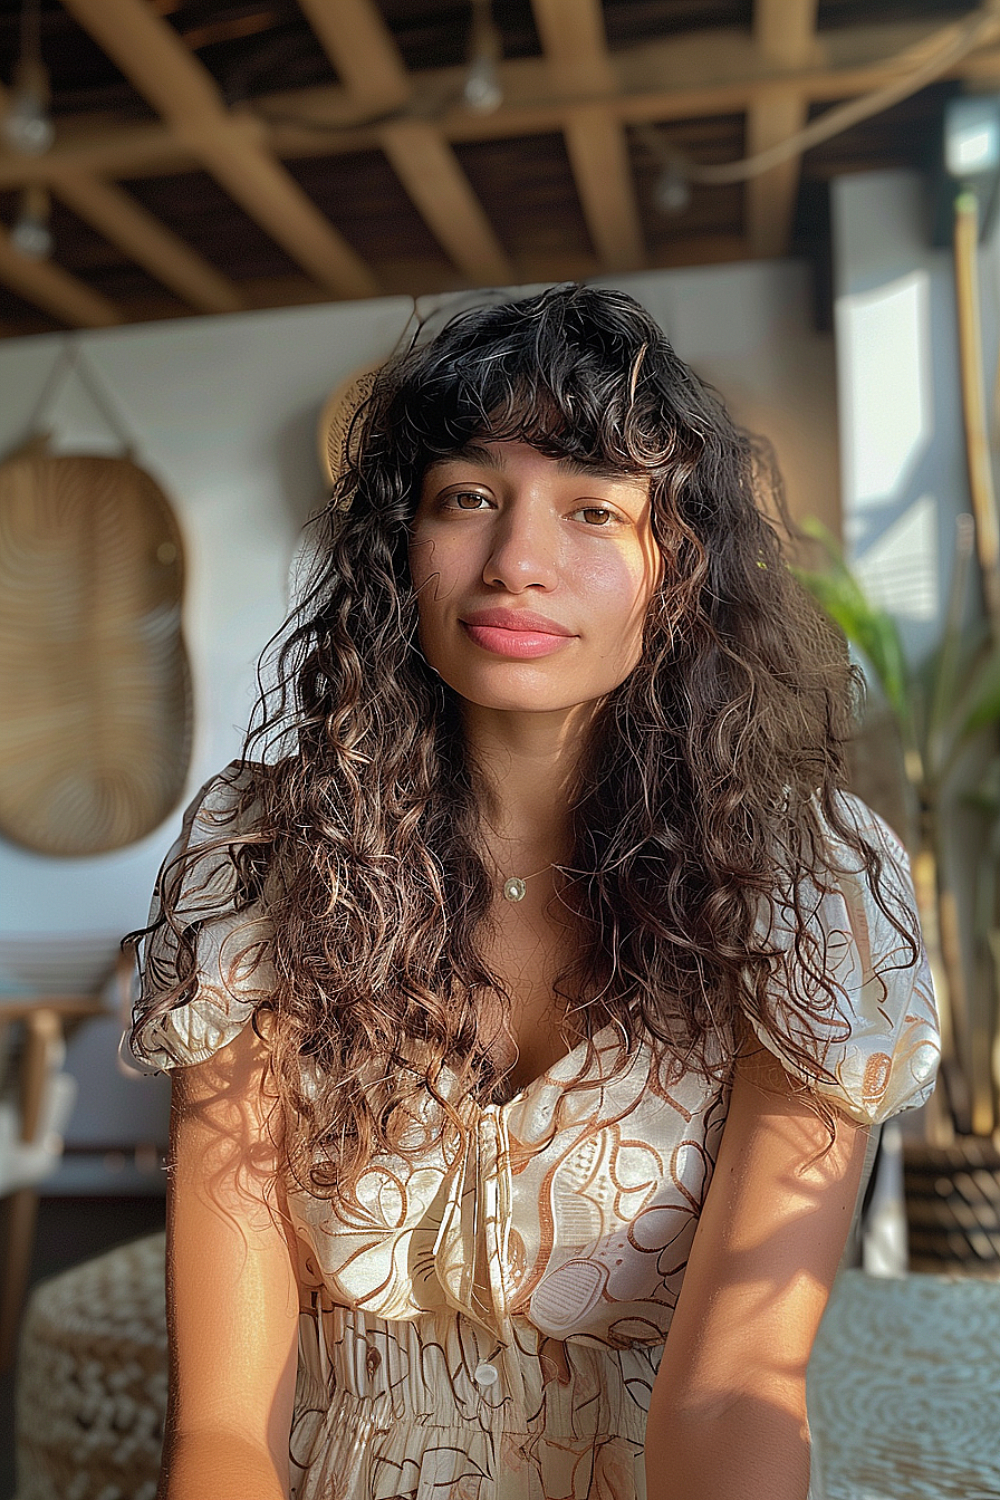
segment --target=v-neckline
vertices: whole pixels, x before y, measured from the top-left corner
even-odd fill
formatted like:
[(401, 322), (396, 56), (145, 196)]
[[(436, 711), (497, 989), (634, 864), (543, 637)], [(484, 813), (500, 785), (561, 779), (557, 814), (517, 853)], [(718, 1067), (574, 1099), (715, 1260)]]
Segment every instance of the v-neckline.
[[(586, 1049), (590, 1040), (600, 1050), (600, 1040), (608, 1034), (614, 1032), (617, 1028), (611, 1022), (597, 1031), (592, 1039), (584, 1038), (535, 1076), (520, 1087), (515, 1094), (505, 1100), (480, 1106), (484, 1110), (504, 1111), (520, 1103), (545, 1082), (561, 1082), (550, 1077), (557, 1069), (561, 1069), (580, 1053)], [(586, 1075), (577, 1074), (580, 1080)]]

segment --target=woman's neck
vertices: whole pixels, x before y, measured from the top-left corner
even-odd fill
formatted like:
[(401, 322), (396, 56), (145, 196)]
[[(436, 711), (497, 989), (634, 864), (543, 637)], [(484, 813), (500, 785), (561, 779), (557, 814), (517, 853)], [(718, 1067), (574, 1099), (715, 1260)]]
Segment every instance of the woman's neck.
[(486, 783), (487, 797), (485, 833), (495, 855), (530, 855), (560, 863), (569, 857), (570, 802), (593, 704), (552, 713), (511, 713), (466, 703), (463, 710), (464, 729), (471, 754)]

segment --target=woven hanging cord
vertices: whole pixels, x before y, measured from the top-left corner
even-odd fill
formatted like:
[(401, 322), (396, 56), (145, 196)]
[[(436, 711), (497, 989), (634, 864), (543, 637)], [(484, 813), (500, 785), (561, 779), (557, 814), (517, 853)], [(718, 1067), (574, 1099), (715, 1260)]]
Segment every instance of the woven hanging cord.
[(71, 374), (75, 374), (108, 428), (118, 441), (125, 456), (133, 456), (135, 446), (124, 422), (110, 397), (76, 343), (66, 340), (52, 367), (29, 417), (21, 446), (25, 446), (41, 433), (42, 420), (54, 399)]

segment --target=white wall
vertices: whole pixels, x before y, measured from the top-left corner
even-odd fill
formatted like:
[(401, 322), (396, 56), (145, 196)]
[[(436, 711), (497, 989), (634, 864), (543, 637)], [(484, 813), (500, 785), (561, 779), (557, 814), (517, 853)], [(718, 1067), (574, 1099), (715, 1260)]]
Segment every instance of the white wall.
[[(136, 457), (157, 477), (174, 504), (186, 540), (188, 564), (185, 625), (194, 678), (196, 729), (188, 795), (237, 752), (253, 698), (255, 657), (285, 615), (287, 574), (300, 526), (324, 490), (316, 457), (315, 424), (324, 397), (345, 375), (390, 351), (413, 311), (409, 300), (398, 298), (174, 322), (80, 334), (76, 340), (135, 441)], [(650, 307), (683, 355), (728, 398), (738, 419), (765, 432), (775, 442), (795, 509), (836, 516), (838, 481), (832, 338), (812, 331), (809, 269), (800, 263), (772, 262), (646, 274), (615, 281)], [(179, 820), (179, 807), (165, 825), (129, 849), (86, 859), (59, 860), (37, 856), (0, 840), (0, 962), (5, 938), (107, 935), (109, 962), (116, 935), (143, 922), (157, 866)], [(155, 1085), (118, 1079), (109, 1056), (117, 1027), (113, 1022), (90, 1025), (73, 1043), (71, 1060), (81, 1082), (81, 1102), (68, 1136), (80, 1142), (131, 1141), (163, 1135), (166, 1093)], [(64, 342), (59, 335), (0, 342), (0, 452), (17, 442)], [(48, 416), (61, 450), (113, 451), (115, 443), (72, 377)], [(9, 969), (0, 982), (17, 983)]]
[[(844, 531), (848, 549), (869, 592), (901, 621), (905, 644), (915, 661), (925, 656), (939, 638), (950, 581), (957, 515), (970, 509), (964, 438), (952, 252), (929, 246), (927, 193), (920, 175), (910, 172), (882, 172), (837, 178), (832, 185), (836, 304), (835, 317), (841, 427)], [(980, 253), (980, 286), (986, 390), (992, 392), (1000, 325), (1000, 235)]]

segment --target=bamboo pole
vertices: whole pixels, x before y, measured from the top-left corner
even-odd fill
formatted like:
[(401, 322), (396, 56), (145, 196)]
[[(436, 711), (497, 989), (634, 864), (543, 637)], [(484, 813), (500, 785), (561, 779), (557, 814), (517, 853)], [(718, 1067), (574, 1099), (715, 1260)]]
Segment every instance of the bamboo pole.
[[(975, 522), (975, 536), (985, 611), (993, 647), (1000, 646), (1000, 520), (994, 487), (982, 353), (978, 277), (978, 201), (972, 192), (961, 192), (955, 202), (954, 243), (955, 278), (963, 409), (970, 492)], [(989, 1136), (996, 1126), (1000, 1051), (1000, 1028), (997, 1015), (1000, 976), (994, 974), (992, 984), (986, 979), (983, 1001), (970, 1016), (968, 1057), (971, 1086), (971, 1128), (974, 1134)], [(987, 929), (986, 943), (995, 953), (996, 915), (994, 908), (994, 924)], [(949, 918), (956, 927), (953, 940), (957, 944), (957, 919)]]
[(962, 192), (955, 202), (954, 249), (956, 293), (963, 404), (968, 470), (985, 607), (992, 639), (1000, 642), (1000, 527), (991, 465), (982, 360), (978, 287), (978, 206), (974, 193)]

